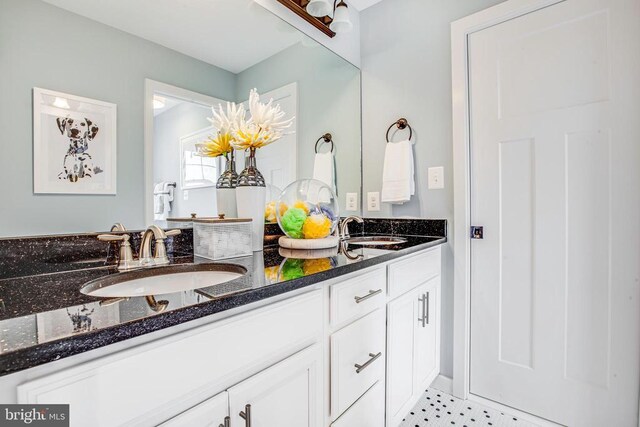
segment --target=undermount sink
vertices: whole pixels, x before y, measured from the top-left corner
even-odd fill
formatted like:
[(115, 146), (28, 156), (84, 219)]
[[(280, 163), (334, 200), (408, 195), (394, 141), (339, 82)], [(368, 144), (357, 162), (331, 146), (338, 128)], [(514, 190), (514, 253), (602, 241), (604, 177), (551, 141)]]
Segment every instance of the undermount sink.
[(357, 237), (352, 237), (346, 240), (347, 243), (351, 245), (370, 246), (386, 246), (400, 244), (408, 242), (406, 239), (400, 237), (384, 236), (359, 236)]
[(246, 269), (240, 266), (229, 264), (188, 264), (137, 270), (113, 275), (89, 282), (82, 287), (81, 292), (86, 295), (109, 298), (118, 297), (133, 297), (155, 295), (205, 288), (225, 283), (243, 276), (247, 273)]

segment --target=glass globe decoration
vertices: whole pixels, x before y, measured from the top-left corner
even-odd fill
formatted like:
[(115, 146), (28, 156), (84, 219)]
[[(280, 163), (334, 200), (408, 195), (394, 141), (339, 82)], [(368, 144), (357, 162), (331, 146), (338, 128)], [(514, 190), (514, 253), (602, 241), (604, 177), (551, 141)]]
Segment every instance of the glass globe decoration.
[[(336, 196), (332, 189), (321, 181), (310, 179), (303, 179), (294, 182), (283, 190), (276, 204), (276, 219), (283, 233), (290, 239), (301, 240), (317, 240), (324, 239), (334, 241), (333, 235), (339, 223), (339, 208)], [(311, 249), (312, 245), (305, 248)]]
[(276, 186), (271, 184), (266, 184), (266, 192), (265, 215), (265, 223), (277, 223), (276, 212), (276, 205), (282, 190)]

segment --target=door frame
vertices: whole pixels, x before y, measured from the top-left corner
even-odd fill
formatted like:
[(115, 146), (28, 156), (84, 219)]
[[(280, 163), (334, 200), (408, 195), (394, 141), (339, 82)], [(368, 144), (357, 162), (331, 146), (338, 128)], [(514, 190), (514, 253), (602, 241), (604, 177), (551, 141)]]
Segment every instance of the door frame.
[(224, 105), (227, 101), (169, 84), (146, 78), (145, 83), (144, 106), (144, 213), (143, 224), (153, 224), (154, 220), (153, 197), (154, 182), (153, 177), (153, 148), (154, 116), (153, 101), (154, 93), (161, 93), (168, 96), (181, 99), (185, 101), (212, 107), (220, 104)]
[[(478, 400), (483, 398), (470, 394), (470, 345), (471, 311), (470, 299), (471, 293), (471, 241), (470, 237), (471, 215), (470, 190), (471, 177), (470, 164), (470, 133), (468, 40), (471, 34), (507, 21), (568, 0), (509, 0), (492, 7), (451, 23), (453, 128), (454, 220), (453, 227), (454, 275), (454, 323), (453, 352), (453, 393), (457, 398)], [(538, 418), (535, 422), (548, 425)], [(513, 408), (508, 408), (511, 413), (515, 412)]]

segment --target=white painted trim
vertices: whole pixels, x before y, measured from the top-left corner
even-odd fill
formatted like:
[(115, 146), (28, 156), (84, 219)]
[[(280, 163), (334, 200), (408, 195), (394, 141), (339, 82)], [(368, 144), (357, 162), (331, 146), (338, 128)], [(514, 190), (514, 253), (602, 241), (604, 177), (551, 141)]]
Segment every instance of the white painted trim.
[(145, 79), (144, 114), (144, 220), (144, 224), (152, 224), (154, 220), (153, 201), (153, 128), (154, 122), (153, 99), (154, 93), (161, 93), (168, 96), (207, 106), (215, 106), (221, 103), (223, 104), (228, 101), (223, 100), (168, 84), (149, 79)]
[(467, 401), (475, 402), (490, 408), (513, 415), (519, 419), (541, 427), (562, 427), (562, 425), (542, 418), (537, 417), (528, 413), (520, 411), (516, 409), (473, 394), (469, 394)]
[(468, 36), (473, 33), (566, 0), (509, 0), (500, 4), (451, 23), (453, 123), (454, 187), (454, 220), (452, 237), (454, 253), (454, 326), (453, 395), (464, 400), (469, 396), (470, 358), (470, 247), (469, 230), (471, 225), (470, 210), (470, 135), (468, 75)]
[(448, 394), (452, 394), (453, 390), (453, 378), (445, 376), (441, 374), (434, 380), (430, 387), (436, 389), (440, 391)]

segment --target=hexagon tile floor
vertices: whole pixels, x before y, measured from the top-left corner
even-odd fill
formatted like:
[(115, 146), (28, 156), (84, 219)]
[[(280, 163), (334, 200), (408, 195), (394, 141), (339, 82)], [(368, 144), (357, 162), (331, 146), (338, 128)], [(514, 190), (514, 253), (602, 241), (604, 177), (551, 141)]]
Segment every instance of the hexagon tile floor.
[(485, 427), (489, 426), (500, 427), (535, 427), (535, 425), (519, 419), (515, 416), (472, 402), (459, 399), (435, 389), (428, 389), (403, 421), (399, 427)]

